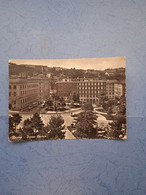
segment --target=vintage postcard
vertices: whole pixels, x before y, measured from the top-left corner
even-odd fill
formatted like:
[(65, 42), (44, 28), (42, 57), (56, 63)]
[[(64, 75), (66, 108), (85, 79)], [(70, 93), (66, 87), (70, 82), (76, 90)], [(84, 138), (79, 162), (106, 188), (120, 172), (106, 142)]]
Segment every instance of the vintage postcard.
[(125, 57), (111, 57), (109, 58), (99, 58), (77, 59), (51, 59), (31, 60), (15, 59), (9, 60), (9, 141), (21, 141), (44, 140), (78, 139), (99, 139), (127, 139), (126, 120), (126, 100)]

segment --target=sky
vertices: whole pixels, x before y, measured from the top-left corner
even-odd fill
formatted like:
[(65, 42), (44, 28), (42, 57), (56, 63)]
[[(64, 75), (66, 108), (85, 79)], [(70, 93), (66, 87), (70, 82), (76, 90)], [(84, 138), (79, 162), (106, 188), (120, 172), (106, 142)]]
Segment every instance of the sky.
[(115, 57), (101, 58), (89, 58), (71, 59), (13, 59), (9, 60), (9, 63), (15, 63), (18, 65), (26, 64), (29, 65), (42, 65), (50, 67), (59, 67), (68, 68), (85, 69), (85, 70), (88, 69), (102, 70), (110, 68), (119, 68), (124, 67), (125, 69), (125, 57), (123, 56), (119, 57)]

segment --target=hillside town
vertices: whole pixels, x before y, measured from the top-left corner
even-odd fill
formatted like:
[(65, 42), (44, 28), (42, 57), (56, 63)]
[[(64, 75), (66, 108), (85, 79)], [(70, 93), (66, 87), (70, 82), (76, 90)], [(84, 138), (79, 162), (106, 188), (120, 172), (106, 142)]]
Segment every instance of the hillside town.
[(100, 70), (87, 69), (87, 70), (71, 68), (53, 67), (23, 64), (21, 66), (14, 63), (9, 63), (9, 140), (12, 141), (38, 140), (47, 139), (69, 139), (92, 138), (119, 139), (126, 139), (126, 105), (125, 68), (120, 68)]

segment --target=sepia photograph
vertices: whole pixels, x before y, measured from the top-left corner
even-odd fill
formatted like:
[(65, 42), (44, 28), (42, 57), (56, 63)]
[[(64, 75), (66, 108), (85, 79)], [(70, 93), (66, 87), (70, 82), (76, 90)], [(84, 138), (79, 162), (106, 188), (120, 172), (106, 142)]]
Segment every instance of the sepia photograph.
[(125, 56), (120, 57), (94, 58), (68, 59), (45, 59), (35, 60), (15, 59), (9, 60), (9, 142), (44, 140), (80, 139), (127, 139), (126, 120), (126, 78), (125, 71), (126, 67)]

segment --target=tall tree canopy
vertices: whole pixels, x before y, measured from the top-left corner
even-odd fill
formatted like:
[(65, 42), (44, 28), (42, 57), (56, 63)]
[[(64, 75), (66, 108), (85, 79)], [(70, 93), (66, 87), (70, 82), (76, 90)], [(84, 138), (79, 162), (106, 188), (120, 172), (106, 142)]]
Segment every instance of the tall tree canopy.
[(65, 136), (65, 132), (62, 132), (62, 130), (66, 127), (62, 124), (64, 124), (64, 120), (62, 116), (60, 115), (56, 115), (58, 116), (51, 116), (51, 117), (48, 124), (45, 128), (46, 131), (47, 129), (48, 133), (48, 138), (51, 139), (63, 139)]
[(95, 114), (90, 110), (85, 110), (87, 111), (84, 111), (78, 114), (78, 116), (76, 122), (76, 129), (77, 127), (76, 133), (75, 133), (77, 137), (86, 138), (96, 138), (97, 132), (97, 124), (96, 120), (97, 118)]

